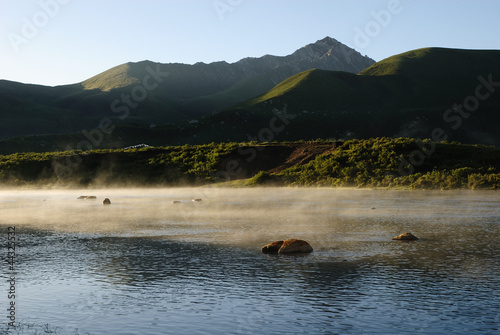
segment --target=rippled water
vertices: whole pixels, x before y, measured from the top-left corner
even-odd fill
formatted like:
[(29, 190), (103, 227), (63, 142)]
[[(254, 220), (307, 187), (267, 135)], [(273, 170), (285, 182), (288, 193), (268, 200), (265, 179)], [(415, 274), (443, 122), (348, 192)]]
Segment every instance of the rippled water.
[[(500, 245), (500, 194), (491, 192), (430, 192), (306, 189), (153, 189), (148, 190), (40, 191), (1, 191), (0, 197), (1, 258), (7, 255), (7, 227), (16, 226), (18, 243), (16, 265), (16, 320), (26, 325), (44, 325), (61, 334), (244, 334), (266, 333), (311, 334), (500, 334)], [(316, 250), (307, 256), (278, 256), (261, 254), (260, 246), (284, 237), (307, 239)], [(1, 285), (0, 304), (2, 327), (7, 324), (7, 286)], [(414, 242), (391, 241), (392, 237), (409, 230), (421, 239)], [(75, 200), (81, 194), (97, 194), (98, 200)], [(4, 284), (9, 276), (7, 265), (2, 265), (1, 279)], [(102, 206), (103, 197), (111, 198), (112, 206)], [(22, 333), (34, 333), (34, 327), (24, 327)], [(191, 198), (203, 198), (202, 202), (191, 202)], [(173, 205), (172, 200), (183, 201)]]

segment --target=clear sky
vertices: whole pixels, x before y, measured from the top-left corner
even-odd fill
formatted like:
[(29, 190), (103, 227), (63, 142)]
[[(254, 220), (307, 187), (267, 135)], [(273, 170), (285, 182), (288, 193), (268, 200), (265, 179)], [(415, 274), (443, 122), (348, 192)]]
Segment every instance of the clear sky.
[(206, 63), (223, 60), (233, 62), (245, 57), (258, 57), (267, 54), (284, 56), (303, 46), (329, 36), (378, 61), (395, 54), (422, 47), (437, 46), (470, 49), (500, 49), (500, 0), (0, 0), (0, 79), (55, 86), (80, 82), (117, 65), (132, 61), (149, 60), (164, 63), (178, 62), (192, 64), (200, 61)]

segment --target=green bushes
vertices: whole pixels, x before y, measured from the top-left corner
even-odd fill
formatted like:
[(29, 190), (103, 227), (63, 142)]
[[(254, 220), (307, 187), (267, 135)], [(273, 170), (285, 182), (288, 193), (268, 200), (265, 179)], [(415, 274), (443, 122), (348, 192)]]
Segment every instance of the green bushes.
[(188, 145), (177, 147), (170, 147), (167, 152), (158, 155), (148, 160), (148, 165), (152, 166), (158, 169), (167, 168), (176, 169), (189, 178), (207, 182), (214, 182), (217, 174), (216, 166), (221, 157), (230, 153), (238, 147), (238, 143), (211, 143), (204, 145)]
[[(421, 149), (414, 139), (404, 138), (374, 138), (365, 140), (349, 140), (332, 150), (332, 142), (327, 140), (274, 143), (272, 145), (278, 156), (280, 152), (291, 154), (295, 148), (322, 149), (315, 152), (322, 152), (311, 159), (280, 170), (259, 172), (242, 184), (247, 186), (271, 184), (278, 185), (349, 187), (431, 189), (500, 189), (500, 149), (481, 145), (464, 145), (456, 143), (436, 143), (434, 151), (412, 166), (412, 174), (402, 173), (402, 162), (410, 160), (411, 154)], [(135, 184), (148, 186), (155, 185), (198, 185), (218, 182), (228, 157), (244, 159), (249, 157), (239, 155), (238, 147), (250, 144), (226, 143), (211, 143), (203, 145), (189, 145), (170, 147), (152, 147), (135, 149), (104, 150), (45, 153), (18, 153), (0, 157), (0, 184), (19, 185), (73, 185), (77, 186)], [(259, 150), (266, 150), (266, 144), (259, 144)], [(261, 156), (267, 159), (273, 159), (273, 155)], [(263, 167), (255, 160), (252, 164)]]
[(414, 139), (404, 138), (393, 139), (387, 138), (375, 138), (364, 140), (351, 140), (344, 143), (339, 149), (327, 154), (320, 155), (310, 162), (304, 165), (294, 166), (281, 172), (289, 180), (289, 184), (306, 186), (319, 185), (336, 187), (340, 186), (371, 187), (400, 187), (416, 189), (449, 189), (466, 188), (475, 189), (479, 188), (496, 189), (500, 188), (498, 177), (500, 170), (500, 152), (498, 148), (479, 145), (465, 145), (454, 143), (436, 143), (435, 151), (413, 167), (414, 172), (407, 175), (401, 171), (402, 159), (421, 149)]

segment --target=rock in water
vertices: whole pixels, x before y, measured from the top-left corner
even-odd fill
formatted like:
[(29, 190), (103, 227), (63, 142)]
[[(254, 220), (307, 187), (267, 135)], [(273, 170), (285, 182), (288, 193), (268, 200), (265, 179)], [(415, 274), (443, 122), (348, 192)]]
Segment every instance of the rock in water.
[(110, 199), (106, 198), (103, 200), (103, 205), (110, 205), (111, 203)]
[(309, 253), (313, 251), (313, 249), (309, 243), (303, 240), (292, 239), (288, 239), (283, 241), (283, 245), (281, 247), (278, 252), (279, 254), (284, 253)]
[(283, 244), (284, 241), (276, 241), (266, 245), (261, 248), (262, 253), (270, 254), (271, 253), (278, 253), (279, 250)]
[(264, 253), (276, 253), (280, 254), (285, 253), (309, 253), (313, 251), (313, 249), (309, 243), (303, 240), (292, 239), (288, 239), (283, 241), (276, 241), (266, 245), (260, 250)]
[(418, 238), (411, 233), (409, 232), (405, 232), (407, 233), (404, 233), (392, 238), (392, 240), (402, 240), (407, 241), (418, 240)]

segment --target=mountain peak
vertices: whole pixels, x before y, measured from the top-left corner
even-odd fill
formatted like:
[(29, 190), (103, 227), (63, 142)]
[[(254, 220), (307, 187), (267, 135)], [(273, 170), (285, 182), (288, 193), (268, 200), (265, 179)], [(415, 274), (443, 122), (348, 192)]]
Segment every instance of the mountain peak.
[(338, 47), (338, 46), (343, 44), (334, 39), (327, 36), (324, 38), (313, 43), (307, 45), (295, 51), (291, 56), (300, 57), (304, 59), (308, 59), (312, 60), (317, 59), (322, 57), (334, 48)]
[(322, 39), (315, 42), (314, 44), (328, 44), (333, 45), (341, 43), (337, 40), (328, 36), (326, 36), (326, 37)]
[[(355, 73), (359, 72), (358, 68), (366, 68), (375, 63), (375, 61), (369, 57), (363, 56), (357, 51), (353, 49), (333, 38), (327, 36), (327, 37), (305, 46), (299, 49), (289, 56), (288, 56), (292, 61), (296, 62), (298, 61), (320, 63), (320, 66), (315, 65), (314, 68), (329, 70), (335, 70)], [(335, 64), (335, 68), (332, 68), (332, 64)]]

